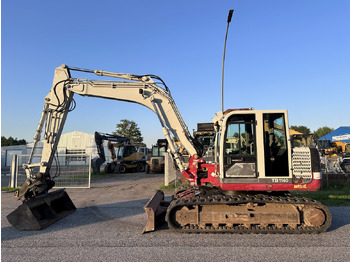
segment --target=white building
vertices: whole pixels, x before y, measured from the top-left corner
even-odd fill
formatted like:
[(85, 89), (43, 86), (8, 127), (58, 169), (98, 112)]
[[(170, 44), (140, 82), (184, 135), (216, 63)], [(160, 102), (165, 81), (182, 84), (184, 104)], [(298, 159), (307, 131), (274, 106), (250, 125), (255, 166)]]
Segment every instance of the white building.
[(1, 167), (9, 167), (11, 166), (12, 156), (14, 155), (18, 155), (27, 154), (27, 145), (17, 145), (15, 146), (11, 146), (1, 147)]
[[(58, 145), (57, 154), (88, 154), (93, 158), (98, 156), (95, 142), (94, 138), (94, 134), (87, 133), (78, 131), (75, 131), (70, 133), (62, 134)], [(11, 167), (12, 155), (30, 155), (33, 147), (33, 142), (26, 145), (13, 146), (1, 147), (1, 167)], [(43, 142), (39, 141), (34, 155), (41, 155), (43, 147)], [(108, 150), (105, 144), (105, 150), (106, 156), (109, 156)]]

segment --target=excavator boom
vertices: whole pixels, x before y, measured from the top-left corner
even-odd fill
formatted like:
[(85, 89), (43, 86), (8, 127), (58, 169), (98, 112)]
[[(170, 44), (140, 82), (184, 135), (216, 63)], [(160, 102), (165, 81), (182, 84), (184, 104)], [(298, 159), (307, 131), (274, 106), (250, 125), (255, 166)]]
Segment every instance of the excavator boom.
[[(192, 155), (197, 154), (197, 150), (192, 143), (191, 136), (171, 96), (169, 89), (159, 77), (151, 75), (144, 75), (140, 76), (131, 74), (115, 73), (99, 70), (89, 70), (70, 67), (63, 65), (55, 69), (54, 78), (51, 90), (45, 98), (45, 103), (36, 133), (34, 137), (34, 144), (28, 164), (23, 165), (28, 178), (18, 193), (18, 199), (23, 201), (23, 205), (8, 216), (10, 223), (16, 227), (25, 230), (40, 229), (44, 227), (33, 226), (34, 220), (36, 224), (49, 225), (52, 221), (56, 221), (73, 212), (75, 208), (68, 196), (65, 192), (57, 194), (48, 192), (55, 184), (50, 172), (60, 138), (68, 113), (74, 109), (75, 103), (73, 96), (77, 94), (88, 97), (97, 97), (137, 103), (142, 105), (155, 112), (159, 119), (171, 153), (180, 170), (185, 172), (185, 168), (175, 140), (180, 141), (182, 146)], [(71, 77), (71, 70), (81, 71), (99, 76), (106, 76), (126, 80), (128, 81), (106, 81), (84, 80)], [(40, 163), (32, 163), (34, 154), (42, 133), (44, 134), (42, 155)], [(45, 218), (43, 223), (41, 216), (25, 216), (29, 213), (36, 213), (39, 211), (49, 210), (51, 215)], [(49, 207), (37, 204), (39, 195), (51, 199)], [(164, 84), (164, 88), (157, 86), (153, 79), (160, 81)], [(97, 143), (102, 162), (104, 153), (98, 143)], [(40, 168), (38, 174), (32, 173), (35, 166)], [(103, 138), (97, 135), (97, 142)], [(60, 205), (60, 212), (54, 209)]]

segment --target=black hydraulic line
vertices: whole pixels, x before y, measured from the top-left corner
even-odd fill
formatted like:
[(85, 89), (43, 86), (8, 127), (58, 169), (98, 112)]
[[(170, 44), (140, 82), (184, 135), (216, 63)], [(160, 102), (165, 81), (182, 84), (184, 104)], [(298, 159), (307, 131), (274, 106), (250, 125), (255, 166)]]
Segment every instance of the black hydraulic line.
[(74, 67), (68, 67), (67, 65), (67, 67), (69, 70), (78, 71), (90, 73), (94, 73), (94, 70), (80, 68)]

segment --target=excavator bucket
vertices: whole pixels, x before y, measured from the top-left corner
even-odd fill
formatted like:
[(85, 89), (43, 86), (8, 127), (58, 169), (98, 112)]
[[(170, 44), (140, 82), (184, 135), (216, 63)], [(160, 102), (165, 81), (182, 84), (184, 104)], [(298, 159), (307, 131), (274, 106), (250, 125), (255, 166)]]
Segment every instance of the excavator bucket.
[(163, 191), (157, 190), (155, 194), (144, 207), (147, 217), (147, 222), (141, 234), (153, 231), (157, 228), (156, 227), (164, 223), (165, 223), (165, 218), (167, 207), (169, 206), (169, 202), (164, 201), (164, 195)]
[(48, 226), (69, 215), (74, 212), (76, 208), (68, 195), (63, 188), (56, 191), (41, 195), (31, 199), (25, 201), (15, 210), (7, 216), (7, 218), (11, 225), (20, 230), (40, 230)]

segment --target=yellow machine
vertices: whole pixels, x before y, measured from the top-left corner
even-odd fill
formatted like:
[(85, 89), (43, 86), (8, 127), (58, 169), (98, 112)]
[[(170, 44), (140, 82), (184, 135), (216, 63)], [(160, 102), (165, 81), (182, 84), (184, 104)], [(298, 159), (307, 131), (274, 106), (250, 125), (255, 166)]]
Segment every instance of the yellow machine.
[(326, 156), (326, 157), (330, 157), (334, 155), (339, 155), (343, 152), (345, 152), (345, 143), (340, 141), (335, 141), (333, 142), (329, 140), (319, 140), (318, 143), (318, 148), (322, 154)]
[(146, 161), (145, 172), (148, 173), (163, 173), (164, 171), (165, 159), (165, 155), (164, 155), (167, 150), (168, 146), (168, 143), (166, 139), (158, 139), (156, 145), (152, 146), (152, 152), (150, 158)]
[(345, 157), (350, 157), (350, 143), (346, 143), (348, 144), (345, 144), (345, 150), (344, 151)]
[(315, 146), (314, 140), (312, 134), (306, 134), (298, 132), (294, 130), (290, 129), (291, 143), (293, 147), (306, 147)]
[[(106, 164), (104, 169), (105, 173), (112, 173), (114, 172), (122, 174), (127, 172), (127, 170), (140, 172), (144, 172), (147, 158), (144, 152), (145, 148), (141, 147), (137, 148), (135, 145), (131, 144), (128, 138), (116, 135), (103, 133), (95, 132), (95, 142), (97, 147), (99, 158), (93, 160), (94, 164), (97, 174), (99, 171), (100, 167), (106, 160), (105, 154), (103, 146), (103, 141), (106, 140), (108, 141), (107, 147), (108, 147), (111, 157), (112, 161)], [(115, 148), (117, 148), (117, 153), (115, 152)]]

